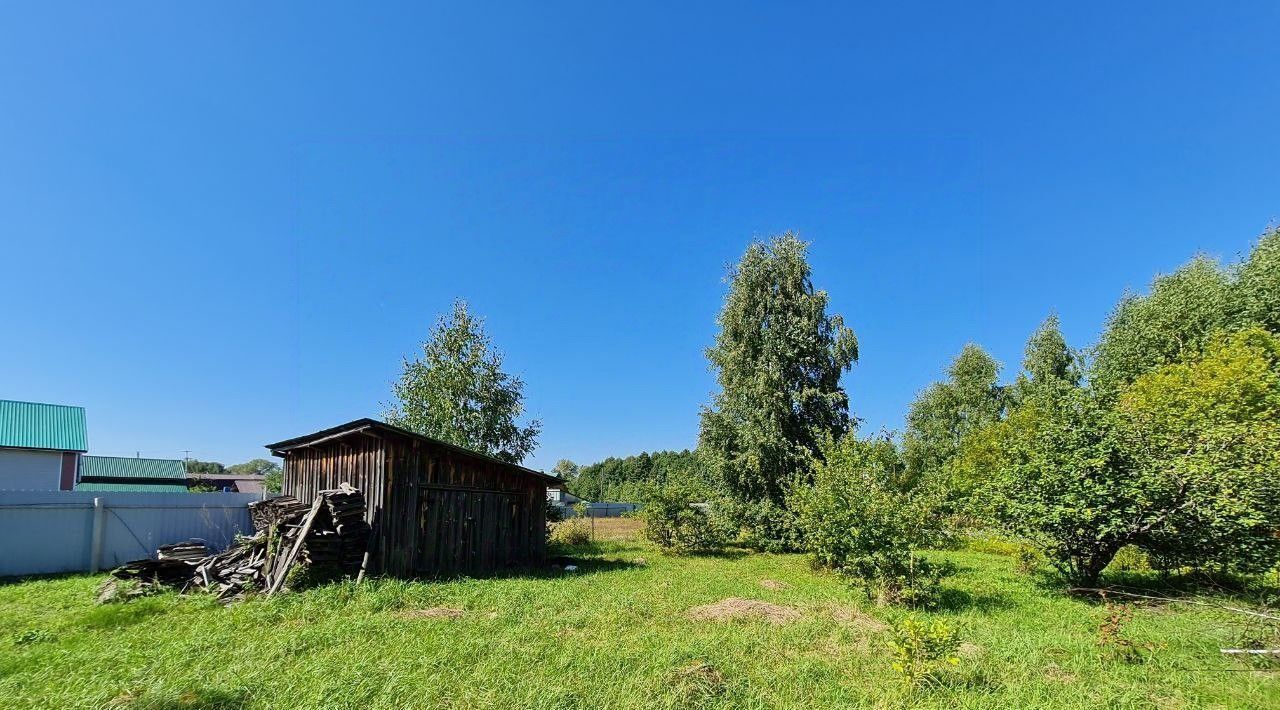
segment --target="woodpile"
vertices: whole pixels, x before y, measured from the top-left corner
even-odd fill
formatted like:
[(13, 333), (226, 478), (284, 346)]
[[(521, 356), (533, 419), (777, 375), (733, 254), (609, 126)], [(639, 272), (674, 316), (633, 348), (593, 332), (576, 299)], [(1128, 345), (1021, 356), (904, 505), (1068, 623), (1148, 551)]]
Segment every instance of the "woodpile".
[(286, 495), (265, 500), (252, 502), (248, 504), (250, 515), (255, 531), (263, 532), (271, 527), (306, 514), (310, 508), (310, 504), (301, 502), (295, 497)]
[(201, 591), (211, 593), (225, 603), (241, 599), (251, 592), (264, 591), (269, 595), (285, 587), (291, 570), (298, 564), (351, 575), (362, 571), (370, 536), (364, 496), (360, 491), (344, 484), (340, 489), (322, 491), (310, 505), (291, 497), (284, 496), (250, 504), (251, 516), (257, 533), (251, 537), (241, 539), (223, 552), (212, 554), (203, 541), (194, 540), (163, 546), (157, 550), (157, 559), (144, 559), (128, 563), (115, 570), (100, 590), (99, 599), (103, 601), (140, 596), (165, 588), (186, 592)]
[(162, 560), (176, 560), (197, 561), (209, 556), (210, 550), (203, 540), (194, 539), (184, 542), (161, 546), (157, 551), (157, 559)]

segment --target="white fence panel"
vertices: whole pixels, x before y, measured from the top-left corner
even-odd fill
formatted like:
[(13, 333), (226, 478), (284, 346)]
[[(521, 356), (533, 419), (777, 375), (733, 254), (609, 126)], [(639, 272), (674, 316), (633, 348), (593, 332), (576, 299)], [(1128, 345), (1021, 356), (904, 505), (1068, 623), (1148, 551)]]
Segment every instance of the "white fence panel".
[(193, 538), (204, 539), (211, 547), (222, 549), (231, 543), (237, 533), (252, 534), (247, 504), (262, 497), (256, 494), (220, 493), (156, 493), (33, 491), (0, 491), (0, 577), (108, 569), (132, 560), (153, 556), (158, 546)]

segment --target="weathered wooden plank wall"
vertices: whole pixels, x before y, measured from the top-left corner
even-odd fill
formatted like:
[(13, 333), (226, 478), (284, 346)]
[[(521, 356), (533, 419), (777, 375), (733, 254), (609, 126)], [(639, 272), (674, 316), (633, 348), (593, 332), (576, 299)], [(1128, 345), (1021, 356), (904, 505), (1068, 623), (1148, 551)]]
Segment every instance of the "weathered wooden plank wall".
[(471, 456), (425, 440), (382, 431), (374, 433), (364, 431), (290, 451), (285, 458), (284, 492), (306, 500), (345, 481), (365, 491), (374, 532), (372, 545), (375, 571), (398, 576), (487, 575), (504, 569), (540, 563), (545, 557), (545, 482), (536, 476), (478, 456)]

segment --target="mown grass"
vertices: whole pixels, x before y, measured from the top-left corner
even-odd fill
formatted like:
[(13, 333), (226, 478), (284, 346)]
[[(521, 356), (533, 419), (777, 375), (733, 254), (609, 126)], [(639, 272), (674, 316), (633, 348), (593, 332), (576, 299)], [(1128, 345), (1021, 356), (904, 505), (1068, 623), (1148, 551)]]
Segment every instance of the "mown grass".
[[(935, 553), (959, 565), (941, 609), (931, 615), (956, 626), (966, 644), (961, 664), (921, 690), (905, 690), (890, 667), (886, 633), (875, 621), (892, 622), (902, 611), (874, 607), (836, 577), (812, 571), (801, 556), (733, 553), (714, 557), (670, 558), (639, 542), (599, 542), (577, 573), (429, 583), (388, 580), (337, 584), (223, 608), (205, 598), (166, 595), (100, 607), (92, 600), (101, 576), (80, 576), (0, 585), (0, 694), (4, 707), (346, 707), (357, 708), (446, 707), (564, 708), (711, 707), (1280, 707), (1280, 680), (1219, 657), (1218, 648), (1232, 639), (1231, 621), (1213, 610), (1187, 607), (1140, 608), (1125, 633), (1138, 642), (1156, 644), (1145, 663), (1132, 664), (1101, 659), (1096, 634), (1105, 609), (1016, 573), (1009, 557), (969, 551)], [(758, 599), (801, 609), (802, 620), (778, 626), (761, 621), (694, 621), (686, 610), (730, 597)], [(461, 609), (463, 614), (431, 618), (407, 612), (438, 607)], [(764, 579), (786, 583), (780, 590), (761, 586)]]

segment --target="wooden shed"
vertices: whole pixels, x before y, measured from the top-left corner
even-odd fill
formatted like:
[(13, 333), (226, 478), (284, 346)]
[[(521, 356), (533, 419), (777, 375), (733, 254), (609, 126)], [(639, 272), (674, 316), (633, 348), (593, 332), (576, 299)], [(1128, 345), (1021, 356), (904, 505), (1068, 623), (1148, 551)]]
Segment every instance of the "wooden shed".
[(490, 574), (499, 570), (540, 564), (545, 557), (545, 511), (547, 486), (558, 478), (374, 420), (365, 418), (307, 435), (267, 445), (273, 454), (284, 459), (282, 492), (310, 502), (320, 490), (333, 489), (344, 481), (364, 491), (373, 535), (370, 543), (372, 572), (404, 577)]

